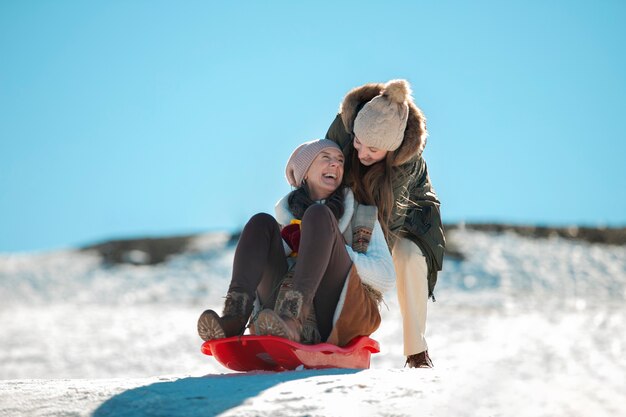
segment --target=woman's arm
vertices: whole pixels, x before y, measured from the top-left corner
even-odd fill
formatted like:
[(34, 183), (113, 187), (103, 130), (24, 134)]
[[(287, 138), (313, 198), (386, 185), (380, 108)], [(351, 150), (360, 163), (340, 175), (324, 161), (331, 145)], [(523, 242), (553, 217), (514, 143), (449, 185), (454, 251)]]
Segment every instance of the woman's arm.
[(325, 138), (333, 141), (339, 145), (345, 155), (347, 152), (346, 147), (351, 144), (352, 139), (350, 133), (346, 132), (341, 116), (341, 114), (337, 114), (337, 115), (327, 132)]
[(390, 289), (395, 285), (396, 279), (394, 264), (381, 227), (378, 221), (376, 221), (373, 230), (371, 239), (366, 253), (359, 253), (353, 250), (350, 246), (346, 245), (346, 248), (350, 257), (353, 262), (362, 281), (383, 293)]
[(429, 260), (437, 271), (442, 269), (445, 244), (445, 238), (440, 211), (440, 203), (430, 180), (426, 164), (424, 160), (420, 158), (419, 165), (419, 169), (413, 181), (409, 186), (410, 194), (410, 200), (416, 204), (407, 210), (403, 225), (404, 232), (408, 232), (408, 237), (420, 246)]

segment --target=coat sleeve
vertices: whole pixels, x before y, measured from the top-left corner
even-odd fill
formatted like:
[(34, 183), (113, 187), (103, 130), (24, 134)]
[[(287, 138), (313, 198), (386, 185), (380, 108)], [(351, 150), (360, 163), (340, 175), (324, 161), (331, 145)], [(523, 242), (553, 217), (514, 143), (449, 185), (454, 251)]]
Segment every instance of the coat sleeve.
[(337, 115), (328, 130), (326, 134), (325, 138), (333, 141), (339, 145), (345, 155), (348, 149), (346, 149), (352, 140), (350, 133), (346, 131), (340, 114)]
[(427, 168), (425, 161), (420, 158), (417, 172), (412, 183), (409, 187), (410, 194), (409, 197), (411, 201), (415, 203), (407, 212), (404, 223), (404, 227), (409, 233), (409, 237), (422, 248), (436, 270), (441, 270), (443, 265), (443, 259), (445, 247), (445, 238), (440, 211), (440, 202), (431, 183)]
[(375, 221), (371, 239), (365, 253), (360, 253), (353, 250), (350, 246), (346, 245), (346, 249), (352, 261), (356, 267), (358, 273), (362, 281), (383, 293), (392, 288), (395, 284), (396, 278), (394, 264), (381, 227), (378, 221)]

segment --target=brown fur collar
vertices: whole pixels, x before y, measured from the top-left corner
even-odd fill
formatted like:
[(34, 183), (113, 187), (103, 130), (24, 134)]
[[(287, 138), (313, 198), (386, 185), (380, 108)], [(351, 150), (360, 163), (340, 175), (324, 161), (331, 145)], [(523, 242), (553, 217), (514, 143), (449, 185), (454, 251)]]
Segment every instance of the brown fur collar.
[[(399, 148), (395, 152), (396, 157), (395, 162), (396, 166), (402, 165), (417, 156), (421, 156), (427, 140), (426, 119), (423, 113), (412, 100), (409, 100), (409, 113), (403, 141)], [(353, 89), (347, 93), (339, 109), (342, 119), (346, 131), (352, 134), (354, 121), (358, 112), (362, 107), (366, 103), (381, 93), (385, 84), (381, 83), (370, 83)]]

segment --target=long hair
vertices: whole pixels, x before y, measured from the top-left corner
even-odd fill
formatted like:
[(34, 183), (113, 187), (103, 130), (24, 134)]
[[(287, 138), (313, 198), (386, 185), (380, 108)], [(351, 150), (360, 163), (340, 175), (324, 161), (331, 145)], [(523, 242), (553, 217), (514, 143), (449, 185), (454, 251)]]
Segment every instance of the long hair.
[[(290, 210), (295, 218), (301, 220), (307, 208), (312, 205), (318, 203), (309, 197), (308, 188), (305, 182), (304, 185), (291, 192), (288, 197), (288, 205)], [(331, 211), (338, 221), (345, 212), (344, 198), (345, 200), (344, 191), (345, 186), (343, 183), (323, 202)]]
[(378, 218), (387, 241), (390, 242), (392, 237), (392, 231), (388, 228), (395, 210), (395, 201), (392, 182), (393, 169), (395, 158), (395, 152), (388, 152), (385, 159), (370, 166), (366, 166), (361, 163), (358, 157), (358, 153), (351, 145), (348, 156), (347, 156), (349, 167), (346, 177), (346, 183), (353, 191), (356, 199), (359, 203), (369, 205), (374, 205), (378, 207)]

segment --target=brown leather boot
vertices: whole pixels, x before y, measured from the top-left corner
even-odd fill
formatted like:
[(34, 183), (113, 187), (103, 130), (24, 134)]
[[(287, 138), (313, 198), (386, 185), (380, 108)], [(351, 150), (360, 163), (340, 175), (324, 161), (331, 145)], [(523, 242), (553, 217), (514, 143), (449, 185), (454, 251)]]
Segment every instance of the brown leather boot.
[(198, 333), (202, 339), (206, 341), (216, 339), (235, 336), (243, 334), (252, 310), (252, 303), (248, 294), (237, 292), (229, 292), (226, 297), (223, 313), (221, 317), (214, 310), (207, 310), (202, 313), (197, 324)]
[(409, 368), (431, 368), (434, 366), (428, 354), (427, 350), (420, 353), (408, 356), (406, 360), (405, 366), (409, 365)]
[(260, 335), (272, 335), (286, 338), (293, 341), (300, 342), (301, 338), (303, 322), (302, 318), (308, 313), (303, 311), (303, 295), (299, 291), (293, 290), (284, 291), (284, 296), (280, 297), (276, 302), (275, 310), (269, 309), (264, 309), (258, 314), (254, 323), (254, 333)]

